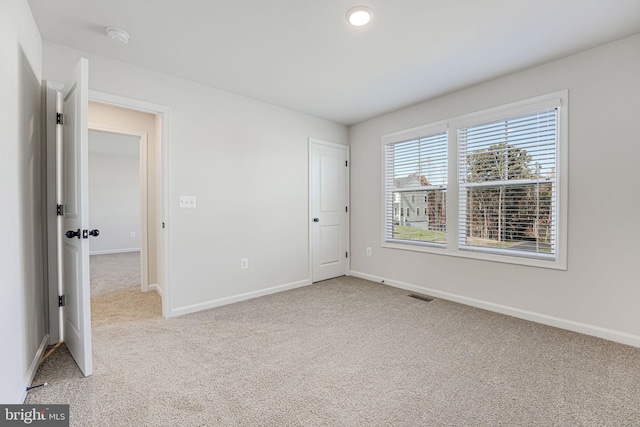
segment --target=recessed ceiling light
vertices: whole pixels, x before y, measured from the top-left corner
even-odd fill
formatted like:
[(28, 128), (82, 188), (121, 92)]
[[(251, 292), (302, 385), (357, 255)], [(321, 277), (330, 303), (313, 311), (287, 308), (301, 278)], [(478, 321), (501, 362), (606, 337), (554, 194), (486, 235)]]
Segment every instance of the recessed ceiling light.
[(370, 22), (373, 16), (373, 10), (366, 6), (356, 6), (348, 11), (347, 15), (347, 19), (350, 24), (358, 27), (363, 26)]
[(115, 41), (120, 44), (127, 44), (129, 40), (129, 34), (125, 31), (119, 28), (113, 27), (109, 27), (106, 31), (108, 36)]

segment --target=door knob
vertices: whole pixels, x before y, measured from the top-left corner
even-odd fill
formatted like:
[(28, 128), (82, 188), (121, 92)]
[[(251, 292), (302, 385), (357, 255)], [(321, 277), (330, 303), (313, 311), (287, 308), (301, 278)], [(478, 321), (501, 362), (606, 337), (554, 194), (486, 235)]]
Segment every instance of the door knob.
[(319, 222), (319, 218), (315, 217), (317, 218), (313, 218), (313, 222), (319, 223), (317, 222)]
[(89, 231), (89, 235), (95, 237), (99, 236), (100, 232), (98, 229), (94, 229), (94, 230)]
[(67, 238), (71, 238), (78, 237), (76, 238), (80, 239), (80, 229), (77, 229), (77, 231), (70, 230), (65, 233), (65, 234)]

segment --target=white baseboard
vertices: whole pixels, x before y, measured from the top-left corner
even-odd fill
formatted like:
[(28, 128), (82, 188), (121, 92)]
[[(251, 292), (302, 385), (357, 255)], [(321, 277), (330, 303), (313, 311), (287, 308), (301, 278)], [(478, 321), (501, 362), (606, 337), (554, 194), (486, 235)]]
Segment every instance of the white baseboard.
[(149, 291), (156, 291), (162, 298), (162, 288), (157, 284), (150, 284), (148, 287)]
[(27, 394), (27, 389), (31, 384), (37, 372), (42, 357), (48, 345), (49, 336), (47, 333), (44, 337), (30, 365), (29, 369), (26, 374), (22, 385), (16, 396), (14, 404), (23, 404), (26, 398)]
[(311, 280), (305, 278), (305, 280), (277, 286), (252, 292), (245, 293), (200, 303), (174, 309), (171, 310), (170, 317), (180, 316), (212, 308), (234, 303), (246, 300), (268, 295), (305, 286), (312, 284)]
[(349, 273), (353, 276), (398, 288), (429, 295), (435, 297), (515, 317), (592, 336), (640, 348), (640, 336), (630, 334), (623, 332), (600, 327), (542, 314), (510, 307), (485, 301), (449, 293), (373, 275), (355, 271)]
[(140, 252), (140, 248), (125, 248), (123, 249), (102, 250), (94, 251), (90, 251), (90, 255), (99, 255), (112, 254), (123, 253), (136, 252)]

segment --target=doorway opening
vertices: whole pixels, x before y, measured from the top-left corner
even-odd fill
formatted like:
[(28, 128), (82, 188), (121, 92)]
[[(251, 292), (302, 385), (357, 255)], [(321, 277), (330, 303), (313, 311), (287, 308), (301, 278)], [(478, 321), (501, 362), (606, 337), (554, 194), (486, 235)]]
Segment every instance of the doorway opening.
[[(100, 93), (90, 92), (88, 108), (89, 148), (89, 213), (91, 226), (104, 229), (100, 236), (92, 241), (90, 247), (90, 276), (92, 329), (115, 319), (139, 319), (139, 316), (156, 317), (164, 313), (164, 304), (162, 280), (163, 210), (162, 176), (163, 139), (165, 115), (154, 109), (142, 109), (137, 105), (127, 105), (128, 100)], [(161, 297), (149, 295), (148, 291)]]
[[(163, 119), (160, 114), (132, 109), (91, 99), (88, 106), (89, 153), (99, 171), (95, 175), (92, 171), (93, 167), (89, 160), (89, 176), (98, 186), (98, 194), (89, 194), (91, 221), (97, 220), (109, 227), (90, 249), (92, 255), (122, 253), (121, 258), (129, 258), (124, 253), (140, 251), (140, 287), (143, 292), (150, 290), (155, 291), (162, 296), (161, 275), (162, 238), (161, 175), (161, 140)], [(92, 137), (100, 140), (92, 156)], [(95, 208), (91, 208), (91, 202), (98, 203)]]
[(90, 240), (90, 291), (92, 298), (97, 296), (131, 287), (138, 287), (144, 292), (148, 290), (147, 199), (147, 135), (136, 135), (97, 130), (90, 126), (88, 143), (89, 173), (89, 204), (90, 224), (101, 232), (99, 238)]

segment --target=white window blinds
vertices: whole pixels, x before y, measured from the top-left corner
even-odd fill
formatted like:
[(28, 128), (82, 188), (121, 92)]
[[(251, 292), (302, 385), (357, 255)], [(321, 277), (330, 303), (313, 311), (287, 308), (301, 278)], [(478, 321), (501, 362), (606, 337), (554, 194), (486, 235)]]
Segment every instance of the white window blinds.
[(385, 241), (401, 241), (409, 243), (444, 245), (446, 240), (447, 143), (448, 134), (444, 131), (399, 142), (385, 144)]
[(464, 250), (505, 253), (530, 257), (554, 258), (556, 254), (557, 209), (556, 204), (556, 176), (558, 144), (558, 108), (548, 108), (540, 111), (458, 129), (459, 195), (459, 249)]

